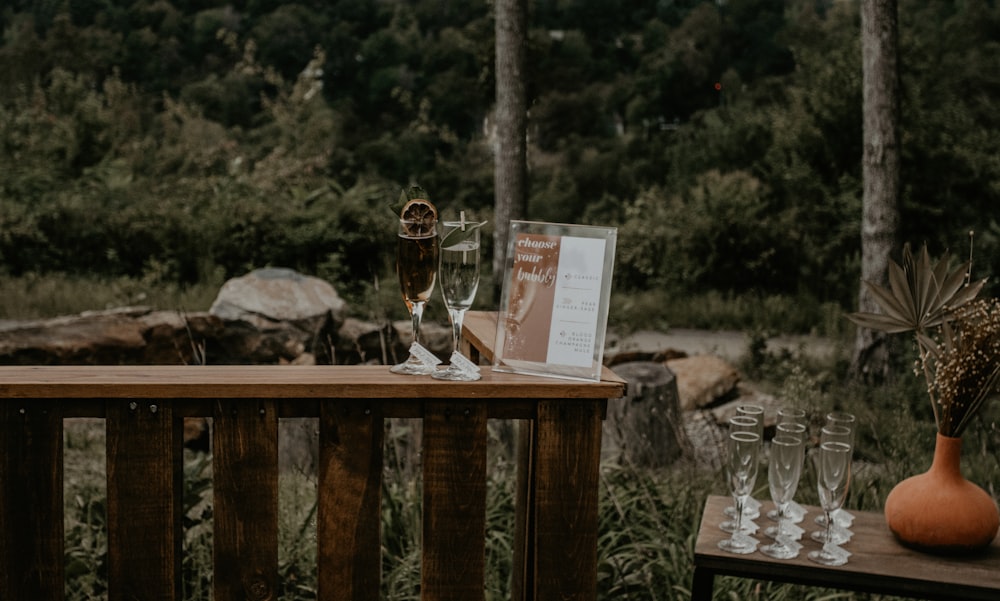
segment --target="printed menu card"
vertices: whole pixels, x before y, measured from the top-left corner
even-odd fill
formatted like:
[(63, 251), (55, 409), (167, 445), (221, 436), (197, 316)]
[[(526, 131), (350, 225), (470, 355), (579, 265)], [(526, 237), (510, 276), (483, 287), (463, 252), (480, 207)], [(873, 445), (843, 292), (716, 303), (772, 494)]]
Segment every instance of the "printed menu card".
[(602, 361), (616, 238), (615, 228), (512, 221), (509, 239), (495, 349), (494, 370), (599, 381)]

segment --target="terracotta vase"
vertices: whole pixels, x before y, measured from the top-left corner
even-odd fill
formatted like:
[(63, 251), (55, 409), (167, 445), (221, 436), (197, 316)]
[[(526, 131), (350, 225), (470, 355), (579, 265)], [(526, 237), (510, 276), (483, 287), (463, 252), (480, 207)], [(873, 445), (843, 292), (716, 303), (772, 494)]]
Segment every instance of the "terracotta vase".
[(1000, 520), (997, 504), (987, 492), (962, 476), (960, 462), (962, 439), (937, 434), (933, 463), (928, 471), (900, 482), (890, 493), (885, 502), (885, 516), (889, 528), (901, 543), (921, 551), (940, 554), (958, 554), (974, 552), (990, 545), (997, 533)]

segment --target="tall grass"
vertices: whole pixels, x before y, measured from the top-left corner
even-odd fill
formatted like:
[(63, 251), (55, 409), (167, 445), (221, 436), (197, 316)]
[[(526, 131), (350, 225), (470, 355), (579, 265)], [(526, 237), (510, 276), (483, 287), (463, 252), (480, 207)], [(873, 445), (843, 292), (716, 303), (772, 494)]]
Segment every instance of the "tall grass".
[(146, 305), (156, 308), (168, 308), (191, 311), (206, 311), (211, 305), (223, 282), (217, 279), (187, 286), (158, 280), (154, 277), (136, 278), (125, 277), (109, 278), (59, 273), (39, 274), (29, 274), (18, 277), (9, 277), (0, 272), (0, 286), (3, 292), (0, 296), (0, 320), (22, 320), (39, 319), (74, 314), (89, 310), (99, 310), (132, 305)]
[[(651, 469), (613, 463), (602, 464), (599, 489), (598, 598), (650, 601), (678, 601), (690, 599), (694, 544), (706, 496), (725, 493), (722, 474), (684, 459), (673, 466)], [(850, 509), (879, 510), (891, 487), (901, 479), (928, 468), (933, 450), (933, 425), (914, 418), (907, 405), (913, 401), (908, 386), (881, 389), (878, 394), (842, 397), (840, 405), (858, 415), (861, 424), (855, 468), (848, 504)], [(66, 430), (66, 523), (67, 599), (78, 601), (106, 598), (106, 537), (102, 423), (69, 423)], [(412, 431), (399, 427), (387, 437), (382, 513), (383, 599), (418, 600), (420, 590), (421, 491), (418, 466), (405, 448)], [(279, 567), (283, 601), (316, 599), (316, 478), (310, 474), (294, 470), (280, 476), (279, 519)], [(497, 433), (505, 424), (491, 421), (488, 484), (486, 599), (492, 601), (510, 598), (515, 470), (508, 443)], [(188, 452), (185, 459), (184, 599), (211, 600), (211, 463), (208, 454)], [(886, 599), (892, 598), (735, 578), (716, 578), (716, 600), (811, 601)], [(1000, 433), (997, 408), (990, 408), (965, 437), (965, 474), (997, 497), (1000, 478)], [(797, 498), (802, 503), (817, 504), (813, 470), (806, 468)], [(842, 390), (828, 390), (812, 400), (821, 404), (838, 397)], [(755, 497), (768, 498), (766, 480), (759, 480)]]

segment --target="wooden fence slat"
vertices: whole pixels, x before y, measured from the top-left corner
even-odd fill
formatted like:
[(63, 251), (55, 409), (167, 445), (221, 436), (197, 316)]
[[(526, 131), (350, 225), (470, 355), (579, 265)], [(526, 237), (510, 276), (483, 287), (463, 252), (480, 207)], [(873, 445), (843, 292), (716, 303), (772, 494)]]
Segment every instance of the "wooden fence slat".
[(214, 598), (220, 600), (273, 601), (279, 595), (278, 572), (278, 419), (276, 403), (272, 400), (252, 401), (227, 400), (215, 402), (213, 425), (213, 479), (214, 501), (213, 559), (214, 567), (213, 584)]
[(0, 438), (0, 538), (0, 599), (23, 599), (60, 601), (64, 598), (63, 433), (62, 418), (55, 403), (48, 402), (25, 405), (8, 401), (0, 408), (3, 433)]
[(423, 601), (473, 601), (485, 599), (485, 565), (487, 412), (483, 403), (464, 403), (456, 401), (426, 401), (423, 429), (423, 533), (421, 597)]
[(108, 547), (108, 573), (109, 601), (174, 601), (181, 598), (182, 492), (183, 488), (182, 419), (174, 417), (171, 401), (115, 399), (108, 402), (106, 407), (107, 425)]
[(380, 597), (381, 551), (381, 493), (384, 427), (381, 406), (370, 401), (326, 402), (320, 405), (319, 505), (317, 515), (317, 538), (318, 598), (323, 601), (378, 601)]
[(536, 429), (534, 420), (518, 420), (517, 425), (517, 478), (515, 495), (515, 512), (513, 561), (511, 583), (511, 593), (512, 601), (531, 601), (534, 597), (534, 545), (535, 517), (534, 488), (536, 459), (534, 454), (535, 448)]
[(581, 401), (572, 403), (549, 401), (539, 401), (536, 427), (535, 506), (534, 599), (573, 599), (579, 601), (595, 601), (597, 588), (598, 491), (603, 401)]

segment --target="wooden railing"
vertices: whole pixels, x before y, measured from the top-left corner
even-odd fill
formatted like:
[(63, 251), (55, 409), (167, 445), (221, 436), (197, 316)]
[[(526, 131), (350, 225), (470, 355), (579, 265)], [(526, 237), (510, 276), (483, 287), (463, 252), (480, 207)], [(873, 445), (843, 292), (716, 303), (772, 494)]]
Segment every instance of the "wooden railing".
[[(290, 417), (317, 417), (320, 431), (317, 522), (317, 575), (319, 600), (377, 600), (380, 595), (380, 515), (384, 418), (401, 417), (423, 419), (423, 516), (421, 599), (466, 601), (484, 599), (487, 419), (522, 419), (512, 588), (514, 599), (589, 600), (596, 597), (598, 462), (606, 400), (624, 395), (625, 383), (608, 370), (600, 383), (495, 373), (485, 368), (480, 382), (462, 383), (390, 374), (384, 366), (161, 366), (41, 367), (0, 367), (0, 601), (43, 601), (64, 599), (63, 419), (90, 416), (106, 420), (108, 573), (109, 601), (180, 600), (182, 521), (182, 418), (213, 417), (213, 587), (215, 600), (270, 600), (278, 594), (278, 421)], [(489, 357), (495, 317), (473, 312), (466, 317), (467, 338), (474, 349)]]

